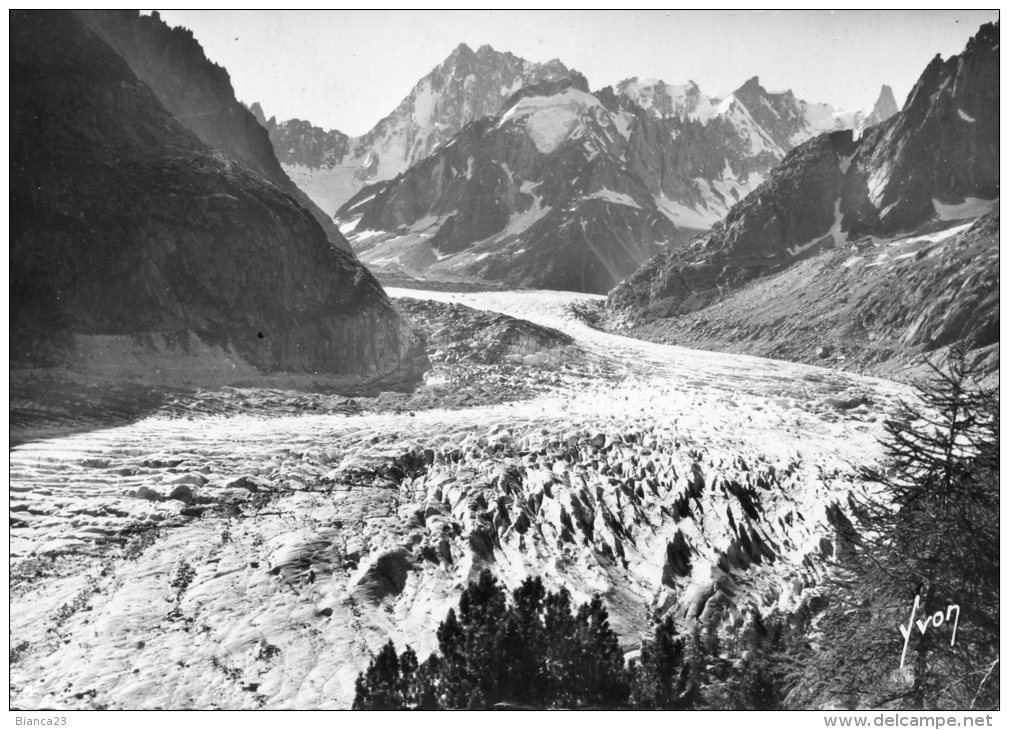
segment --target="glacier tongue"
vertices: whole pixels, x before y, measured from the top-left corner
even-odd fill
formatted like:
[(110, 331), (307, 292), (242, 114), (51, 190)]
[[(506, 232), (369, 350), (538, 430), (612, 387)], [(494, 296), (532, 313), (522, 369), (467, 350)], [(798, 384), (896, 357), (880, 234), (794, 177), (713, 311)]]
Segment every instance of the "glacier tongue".
[[(131, 425), (27, 444), (11, 449), (12, 575), (43, 569), (45, 577), (11, 582), (11, 642), (25, 642), (25, 659), (11, 665), (11, 701), (23, 708), (336, 708), (350, 705), (355, 677), (385, 640), (415, 647), (421, 659), (435, 646), (434, 630), (474, 572), (488, 566), (511, 588), (528, 575), (540, 574), (549, 588), (568, 586), (577, 601), (602, 593), (624, 645), (632, 649), (646, 627), (649, 609), (674, 610), (682, 621), (728, 622), (752, 607), (794, 608), (815, 592), (832, 539), (825, 508), (854, 487), (849, 465), (877, 457), (880, 418), (905, 389), (889, 382), (784, 362), (687, 350), (604, 334), (583, 324), (570, 309), (602, 298), (543, 291), (462, 293), (390, 289), (392, 297), (418, 297), (503, 312), (569, 333), (591, 370), (518, 368), (541, 395), (496, 405), (316, 415), (279, 408), (296, 394), (239, 389), (210, 395), (238, 407), (230, 413), (194, 412), (188, 418), (152, 417)], [(846, 411), (835, 404), (847, 392), (858, 392), (866, 404)], [(673, 543), (688, 545), (688, 554), (669, 557)], [(263, 413), (248, 413), (249, 401), (266, 403)]]

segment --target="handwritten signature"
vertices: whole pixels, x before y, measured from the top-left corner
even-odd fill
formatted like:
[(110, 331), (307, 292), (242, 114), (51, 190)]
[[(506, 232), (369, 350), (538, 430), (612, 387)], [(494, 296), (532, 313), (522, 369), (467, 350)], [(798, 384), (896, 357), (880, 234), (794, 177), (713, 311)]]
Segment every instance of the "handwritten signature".
[(955, 610), (955, 616), (953, 630), (950, 644), (951, 648), (955, 643), (960, 611), (959, 605), (953, 604), (948, 605), (945, 614), (941, 611), (937, 611), (931, 616), (926, 615), (924, 619), (915, 621), (915, 616), (919, 607), (920, 596), (916, 596), (907, 627), (900, 625), (898, 627), (904, 639), (904, 645), (901, 657), (900, 668), (904, 667), (905, 658), (913, 626), (917, 626), (922, 635), (925, 635), (930, 626), (939, 627), (948, 622)]

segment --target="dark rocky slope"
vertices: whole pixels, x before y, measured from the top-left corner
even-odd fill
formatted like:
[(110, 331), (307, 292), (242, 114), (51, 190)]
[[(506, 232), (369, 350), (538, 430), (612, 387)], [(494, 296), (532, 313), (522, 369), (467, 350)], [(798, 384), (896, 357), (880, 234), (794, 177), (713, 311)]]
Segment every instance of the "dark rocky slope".
[(731, 209), (725, 220), (717, 224), (708, 235), (696, 239), (686, 246), (668, 250), (645, 263), (610, 294), (610, 308), (649, 316), (667, 316), (702, 308), (721, 295), (726, 288), (741, 285), (752, 279), (790, 265), (799, 257), (843, 243), (844, 236), (839, 229), (832, 231), (839, 214), (835, 208), (845, 182), (840, 162), (849, 157), (855, 149), (852, 131), (841, 131), (817, 137), (795, 149), (771, 174), (769, 180)]
[[(12, 365), (60, 362), (78, 363), (81, 352), (102, 355), (90, 364), (117, 368), (126, 350), (213, 360), (237, 377), (259, 372), (288, 371), (326, 375), (332, 381), (402, 380), (419, 376), (426, 364), (421, 343), (394, 309), (373, 276), (348, 254), (333, 248), (316, 221), (294, 198), (256, 172), (207, 145), (170, 115), (124, 60), (75, 15), (59, 12), (12, 12), (11, 17), (11, 67), (10, 252)], [(185, 377), (198, 381), (197, 361), (187, 361)], [(155, 358), (148, 374), (155, 378), (164, 364)]]
[[(684, 247), (666, 251), (648, 262), (611, 293), (608, 304), (611, 321), (644, 321), (698, 311), (753, 280), (779, 272), (824, 249), (870, 247), (881, 237), (892, 237), (926, 226), (925, 232), (985, 212), (999, 194), (998, 147), (998, 24), (983, 26), (961, 55), (931, 61), (899, 114), (871, 129), (856, 142), (849, 131), (820, 136), (793, 150), (767, 181), (742, 201), (707, 235)], [(892, 314), (906, 306), (896, 294), (902, 287), (869, 278), (882, 288), (880, 305)], [(984, 245), (997, 249), (997, 237), (988, 237)], [(781, 317), (801, 316), (801, 311), (782, 312)], [(950, 249), (968, 257), (967, 248)], [(963, 258), (958, 265), (968, 267), (971, 259)]]
[(675, 317), (642, 319), (628, 331), (635, 336), (659, 342), (827, 365), (832, 367), (907, 379), (920, 375), (921, 358), (962, 339), (968, 340), (984, 363), (983, 370), (997, 374), (999, 332), (999, 212), (997, 208), (977, 220), (961, 233), (949, 235), (949, 231), (885, 240), (876, 246), (866, 243), (854, 251), (847, 248), (830, 250), (803, 260), (775, 274), (760, 277), (702, 309)]
[(126, 60), (135, 74), (154, 92), (162, 106), (202, 140), (282, 188), (312, 213), (334, 245), (347, 251), (351, 249), (328, 214), (322, 211), (288, 176), (278, 161), (268, 134), (253, 114), (236, 99), (227, 70), (209, 60), (191, 31), (182, 27), (170, 28), (156, 12), (146, 17), (132, 10), (108, 10), (104, 11), (82, 11), (79, 16)]

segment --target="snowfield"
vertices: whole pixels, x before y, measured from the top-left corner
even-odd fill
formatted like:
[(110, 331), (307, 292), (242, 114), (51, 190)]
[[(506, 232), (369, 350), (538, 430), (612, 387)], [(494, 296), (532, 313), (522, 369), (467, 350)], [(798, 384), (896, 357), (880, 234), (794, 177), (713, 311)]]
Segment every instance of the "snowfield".
[(356, 675), (386, 639), (413, 646), (422, 659), (435, 645), (434, 629), (471, 575), (488, 566), (510, 587), (536, 573), (552, 588), (567, 585), (579, 602), (601, 593), (627, 649), (634, 649), (653, 609), (674, 610), (683, 622), (714, 621), (730, 632), (747, 611), (797, 607), (815, 593), (834, 543), (828, 514), (854, 487), (851, 466), (878, 458), (882, 418), (907, 391), (896, 383), (797, 364), (680, 348), (628, 339), (591, 329), (571, 309), (593, 295), (537, 291), (461, 293), (390, 289), (390, 295), (453, 302), (517, 317), (566, 332), (601, 367), (595, 379), (577, 378), (563, 368), (548, 374), (549, 390), (529, 400), (466, 408), (343, 414), (154, 416), (131, 425), (24, 444), (11, 450), (11, 706), (19, 708), (348, 708)]

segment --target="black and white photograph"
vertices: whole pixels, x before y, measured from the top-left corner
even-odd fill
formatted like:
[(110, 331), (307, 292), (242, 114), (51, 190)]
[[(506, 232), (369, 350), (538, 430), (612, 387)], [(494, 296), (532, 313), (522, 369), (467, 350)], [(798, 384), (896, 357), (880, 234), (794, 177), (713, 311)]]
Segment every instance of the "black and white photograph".
[[(688, 728), (730, 711), (802, 711), (803, 727), (921, 725), (941, 710), (947, 727), (990, 727), (1000, 708), (999, 10), (69, 10), (9, 9), (9, 723), (135, 729), (150, 718), (102, 711), (251, 711), (352, 710), (702, 710)], [(195, 728), (220, 722), (198, 713)]]

